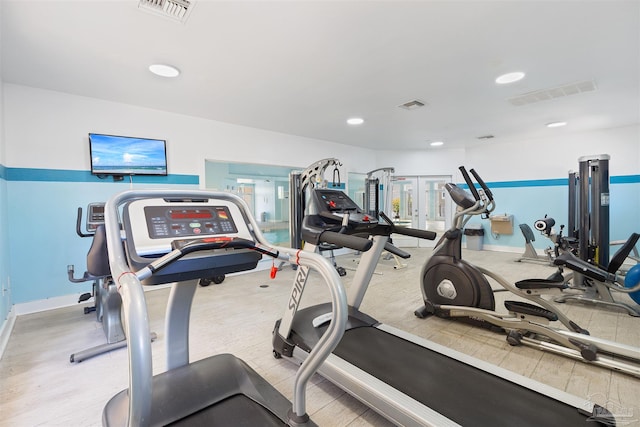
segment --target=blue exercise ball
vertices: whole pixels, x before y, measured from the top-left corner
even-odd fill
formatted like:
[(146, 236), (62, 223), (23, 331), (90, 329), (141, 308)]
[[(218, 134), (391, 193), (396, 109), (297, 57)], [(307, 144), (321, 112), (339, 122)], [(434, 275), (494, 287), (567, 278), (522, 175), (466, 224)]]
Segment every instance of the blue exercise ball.
[[(638, 264), (627, 271), (624, 283), (626, 288), (632, 288), (640, 284), (640, 264)], [(629, 294), (632, 299), (637, 303), (640, 304), (640, 290)]]

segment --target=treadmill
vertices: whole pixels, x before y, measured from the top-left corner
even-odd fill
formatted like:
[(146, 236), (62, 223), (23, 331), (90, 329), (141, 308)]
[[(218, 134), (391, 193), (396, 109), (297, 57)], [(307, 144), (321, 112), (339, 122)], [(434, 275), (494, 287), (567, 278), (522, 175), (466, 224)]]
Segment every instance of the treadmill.
[[(112, 197), (105, 206), (105, 220), (110, 269), (122, 297), (125, 329), (128, 341), (129, 387), (111, 398), (103, 410), (103, 426), (201, 425), (206, 426), (313, 426), (306, 412), (306, 387), (310, 377), (339, 341), (343, 333), (346, 320), (346, 296), (339, 277), (329, 262), (320, 255), (311, 253), (297, 254), (297, 250), (281, 247), (270, 247), (261, 233), (245, 202), (234, 194), (200, 191), (143, 190), (122, 192)], [(200, 278), (255, 269), (263, 255), (315, 270), (324, 278), (330, 290), (334, 320), (298, 371), (294, 381), (293, 404), (244, 362), (231, 354), (221, 354), (189, 363), (189, 321), (192, 302)], [(167, 366), (164, 372), (152, 376), (152, 357), (149, 336), (149, 325), (143, 287), (173, 282), (166, 312), (165, 342)], [(368, 240), (329, 232), (324, 236), (335, 243), (365, 251), (372, 245)]]
[[(348, 294), (349, 315), (345, 334), (337, 347), (318, 370), (320, 374), (397, 425), (410, 426), (577, 426), (616, 425), (613, 415), (604, 408), (562, 391), (381, 323), (359, 309), (381, 253), (390, 247), (389, 238), (392, 233), (435, 239), (435, 233), (397, 226), (381, 212), (380, 219), (367, 215), (343, 191), (327, 189), (313, 189), (309, 210), (312, 214), (305, 216), (302, 228), (306, 252), (313, 252), (322, 241), (322, 230), (370, 237), (374, 246), (362, 255)], [(283, 318), (277, 321), (273, 333), (274, 355), (299, 363), (305, 360), (325, 329), (333, 323), (330, 304), (320, 304), (298, 310), (288, 307)], [(306, 279), (299, 270), (293, 285), (300, 299)]]

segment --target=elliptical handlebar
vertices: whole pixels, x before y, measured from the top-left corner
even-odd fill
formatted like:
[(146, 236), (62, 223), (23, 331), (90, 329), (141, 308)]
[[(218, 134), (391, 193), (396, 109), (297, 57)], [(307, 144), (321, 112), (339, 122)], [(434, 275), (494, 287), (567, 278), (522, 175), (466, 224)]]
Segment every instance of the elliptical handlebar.
[(471, 170), (470, 168), (470, 172), (474, 177), (478, 183), (482, 188), (487, 196), (490, 202), (493, 201), (493, 196), (491, 191), (476, 171), (472, 168)]
[(459, 169), (462, 174), (465, 181), (474, 197), (476, 201), (480, 201), (481, 199), (479, 194), (474, 184), (464, 166), (460, 166)]

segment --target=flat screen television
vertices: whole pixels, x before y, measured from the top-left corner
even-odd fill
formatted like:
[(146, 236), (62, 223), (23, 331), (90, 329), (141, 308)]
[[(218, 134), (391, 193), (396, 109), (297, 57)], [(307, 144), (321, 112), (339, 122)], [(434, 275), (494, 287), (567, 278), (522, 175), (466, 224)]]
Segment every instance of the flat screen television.
[(91, 173), (95, 175), (111, 175), (115, 176), (130, 175), (167, 175), (166, 140), (111, 135), (94, 133), (89, 133), (89, 138), (91, 165)]

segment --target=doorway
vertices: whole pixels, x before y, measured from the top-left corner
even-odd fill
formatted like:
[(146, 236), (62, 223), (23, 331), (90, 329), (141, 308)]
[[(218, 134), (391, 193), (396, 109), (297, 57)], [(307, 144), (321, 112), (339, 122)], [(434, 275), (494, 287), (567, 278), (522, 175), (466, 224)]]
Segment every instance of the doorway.
[[(392, 208), (394, 221), (397, 225), (433, 231), (438, 233), (438, 238), (451, 226), (452, 214), (452, 202), (446, 195), (445, 184), (451, 181), (451, 176), (394, 176), (392, 180)], [(394, 244), (403, 247), (434, 247), (437, 240), (433, 241), (398, 235), (394, 235)]]

